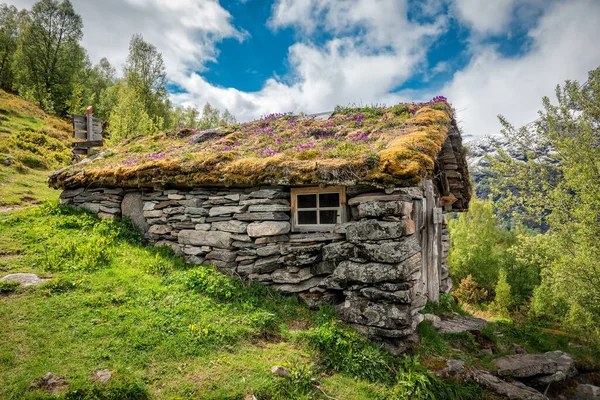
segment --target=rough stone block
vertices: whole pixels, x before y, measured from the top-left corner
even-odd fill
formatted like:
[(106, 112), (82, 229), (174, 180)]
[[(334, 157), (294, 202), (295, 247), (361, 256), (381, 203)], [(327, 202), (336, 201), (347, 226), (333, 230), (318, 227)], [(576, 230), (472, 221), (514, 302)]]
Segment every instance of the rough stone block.
[(177, 201), (173, 200), (169, 200), (165, 201), (162, 201), (156, 204), (155, 207), (156, 210), (160, 210), (169, 207), (175, 207), (179, 206), (179, 203)]
[(346, 239), (352, 242), (360, 243), (366, 240), (382, 240), (399, 238), (406, 234), (406, 225), (405, 221), (395, 222), (389, 222), (373, 220), (363, 220), (351, 225), (346, 228)]
[(345, 298), (345, 302), (335, 307), (345, 321), (356, 324), (369, 326), (388, 329), (397, 329), (410, 328), (411, 324), (411, 318), (409, 306), (383, 302), (375, 302), (355, 294), (351, 294)]
[(184, 213), (187, 214), (193, 215), (199, 217), (204, 217), (209, 215), (209, 213), (207, 209), (198, 207), (187, 207), (184, 209)]
[(250, 223), (247, 227), (247, 232), (250, 237), (254, 237), (273, 236), (283, 235), (289, 233), (291, 227), (289, 222), (285, 221), (266, 221), (264, 222), (256, 222)]
[(226, 249), (232, 248), (232, 241), (231, 234), (227, 232), (211, 231), (187, 230), (183, 230), (179, 232), (178, 239), (179, 243), (182, 244), (197, 246), (208, 246)]
[(198, 255), (204, 255), (210, 252), (211, 248), (208, 246), (197, 247), (193, 246), (184, 246), (182, 251), (186, 254), (195, 256)]
[(274, 199), (283, 198), (289, 198), (290, 194), (277, 189), (260, 189), (262, 190), (255, 191), (249, 194), (250, 199), (251, 198)]
[(253, 267), (253, 273), (263, 274), (265, 273), (269, 273), (278, 269), (283, 266), (281, 257), (277, 255), (263, 258), (258, 258)]
[(412, 212), (412, 202), (396, 201), (373, 201), (371, 202), (366, 202), (358, 204), (358, 214), (360, 218), (371, 217), (376, 217), (375, 218), (387, 216), (410, 216)]
[(269, 246), (260, 247), (256, 249), (256, 255), (263, 257), (272, 256), (270, 255), (280, 254), (280, 246), (278, 245), (267, 245)]
[(165, 235), (169, 233), (173, 230), (171, 226), (167, 225), (153, 225), (149, 227), (148, 232), (148, 233), (152, 234), (161, 235)]
[(216, 230), (234, 233), (245, 233), (248, 223), (240, 221), (234, 220), (228, 221), (217, 221), (212, 223), (212, 228)]
[(227, 262), (235, 261), (235, 260), (237, 256), (237, 252), (220, 249), (214, 249), (214, 250), (210, 252), (205, 256), (206, 260), (219, 260)]
[(368, 202), (381, 201), (399, 201), (412, 202), (412, 196), (405, 194), (392, 194), (388, 195), (383, 193), (365, 193), (352, 198), (348, 200), (348, 206), (356, 206), (362, 203)]
[(235, 214), (234, 217), (239, 220), (246, 221), (288, 221), (290, 218), (288, 214), (281, 212), (254, 212), (250, 213), (243, 213)]
[(143, 211), (147, 204), (154, 206), (154, 203), (145, 203), (143, 202), (141, 193), (137, 192), (133, 192), (125, 194), (125, 195), (121, 204), (121, 213), (122, 215), (131, 219), (134, 225), (140, 232), (145, 233), (149, 227), (145, 217)]
[(329, 261), (323, 261), (316, 263), (311, 266), (311, 273), (316, 276), (319, 275), (327, 275), (332, 273), (335, 269), (335, 265), (333, 262)]
[(282, 269), (275, 270), (271, 275), (272, 281), (276, 283), (299, 283), (304, 281), (313, 277), (310, 268), (304, 268), (297, 271), (294, 269), (291, 270), (287, 268)]
[(278, 236), (270, 236), (257, 238), (255, 241), (256, 244), (266, 244), (271, 243), (288, 242), (289, 240), (289, 236), (285, 235), (280, 235)]
[(410, 291), (408, 290), (399, 291), (391, 292), (383, 291), (372, 287), (368, 287), (360, 290), (361, 295), (368, 299), (376, 301), (382, 300), (395, 303), (406, 304), (410, 303)]
[(323, 247), (323, 260), (335, 261), (340, 260), (345, 260), (358, 257), (358, 250), (357, 246), (351, 243), (347, 242), (338, 242), (334, 243), (328, 244)]
[(387, 282), (393, 283), (406, 281), (409, 275), (409, 271), (420, 265), (421, 257), (417, 254), (404, 262), (399, 264), (367, 263), (366, 264), (353, 262), (348, 260), (340, 262), (334, 271), (332, 275), (327, 278), (331, 285), (330, 287), (336, 289), (342, 288), (354, 283), (373, 284)]
[(60, 197), (62, 199), (73, 198), (77, 196), (83, 192), (84, 190), (85, 189), (81, 187), (73, 190), (63, 190), (65, 191), (61, 192)]
[(290, 235), (290, 243), (306, 243), (324, 241), (342, 240), (344, 237), (343, 235), (334, 233), (329, 233), (323, 232), (325, 233), (306, 233), (300, 234)]
[(282, 292), (289, 293), (298, 293), (307, 291), (311, 289), (320, 285), (323, 280), (323, 277), (314, 277), (297, 284), (274, 284), (273, 288)]
[(245, 210), (246, 206), (216, 206), (218, 207), (214, 207), (210, 208), (209, 212), (209, 216), (213, 217), (214, 216), (224, 215), (229, 214), (236, 214), (241, 213)]
[(288, 205), (274, 204), (266, 204), (262, 205), (253, 205), (249, 206), (248, 211), (251, 212), (289, 212), (290, 210), (290, 206)]
[(420, 252), (421, 248), (416, 236), (413, 235), (397, 242), (391, 242), (378, 244), (362, 243), (356, 246), (359, 248), (357, 253), (359, 257), (365, 258), (373, 261), (391, 263), (399, 263)]

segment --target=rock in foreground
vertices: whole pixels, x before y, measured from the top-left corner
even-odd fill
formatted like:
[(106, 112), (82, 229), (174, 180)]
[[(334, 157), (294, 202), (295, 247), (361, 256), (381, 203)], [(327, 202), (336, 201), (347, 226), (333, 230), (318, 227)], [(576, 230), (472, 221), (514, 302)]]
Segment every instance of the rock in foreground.
[(0, 278), (0, 282), (4, 282), (13, 281), (20, 282), (23, 287), (38, 285), (44, 283), (50, 279), (45, 279), (39, 278), (36, 274), (28, 273), (16, 273), (14, 274), (10, 274)]

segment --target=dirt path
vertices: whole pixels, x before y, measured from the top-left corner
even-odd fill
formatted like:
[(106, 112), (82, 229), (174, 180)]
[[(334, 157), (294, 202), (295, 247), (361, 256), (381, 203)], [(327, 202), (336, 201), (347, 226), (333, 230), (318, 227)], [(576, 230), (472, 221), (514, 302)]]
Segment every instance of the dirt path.
[(5, 213), (13, 211), (20, 210), (28, 208), (35, 206), (36, 205), (30, 205), (28, 206), (0, 206), (0, 213)]

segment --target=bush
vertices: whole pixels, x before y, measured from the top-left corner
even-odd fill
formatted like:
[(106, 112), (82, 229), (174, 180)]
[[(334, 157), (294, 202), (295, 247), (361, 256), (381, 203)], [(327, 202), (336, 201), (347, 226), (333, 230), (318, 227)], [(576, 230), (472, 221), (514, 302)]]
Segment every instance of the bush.
[(500, 270), (499, 278), (495, 290), (495, 297), (491, 305), (491, 308), (502, 315), (508, 315), (512, 304), (511, 292), (511, 288), (507, 281), (506, 273), (502, 270)]
[(460, 282), (459, 287), (455, 289), (452, 293), (453, 295), (459, 302), (474, 305), (486, 300), (488, 296), (488, 291), (478, 286), (477, 282), (474, 281), (470, 273), (467, 277)]
[(453, 278), (457, 283), (469, 275), (485, 289), (492, 290), (496, 283), (499, 271), (508, 261), (509, 256), (506, 250), (516, 241), (515, 234), (501, 228), (494, 214), (493, 205), (490, 201), (485, 201), (473, 199), (470, 204), (469, 212), (461, 214), (458, 218), (449, 220), (449, 227), (452, 247), (448, 259), (448, 264)]
[(450, 314), (457, 313), (463, 315), (468, 315), (460, 306), (451, 295), (449, 295), (441, 292), (439, 301), (437, 302), (428, 301), (424, 308), (421, 311), (422, 314)]
[(345, 373), (357, 378), (377, 382), (390, 383), (394, 381), (394, 361), (391, 355), (361, 335), (335, 320), (331, 320), (315, 328), (299, 333), (300, 337), (308, 340), (309, 344), (319, 352), (321, 361), (325, 368), (338, 372)]
[(183, 282), (188, 289), (204, 293), (209, 296), (217, 298), (222, 300), (226, 300), (238, 295), (239, 295), (239, 286), (234, 283), (232, 278), (230, 278), (218, 272), (216, 268), (204, 267), (199, 267), (186, 272), (183, 278)]
[(318, 383), (314, 377), (315, 370), (313, 365), (307, 363), (300, 360), (294, 360), (292, 365), (287, 367), (291, 376), (283, 377), (277, 377), (275, 376), (271, 378), (272, 382), (268, 387), (254, 394), (259, 398), (267, 398), (275, 400), (282, 399), (307, 399), (318, 398)]

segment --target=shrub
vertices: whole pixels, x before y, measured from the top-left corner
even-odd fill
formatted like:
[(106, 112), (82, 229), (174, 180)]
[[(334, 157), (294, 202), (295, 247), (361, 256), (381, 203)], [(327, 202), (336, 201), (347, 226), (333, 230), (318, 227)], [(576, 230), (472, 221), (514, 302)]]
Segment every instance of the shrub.
[(448, 262), (453, 279), (458, 282), (470, 275), (482, 287), (489, 290), (493, 289), (496, 283), (499, 271), (506, 263), (511, 262), (507, 249), (516, 241), (515, 233), (504, 230), (499, 225), (494, 213), (493, 204), (489, 201), (473, 199), (470, 204), (469, 212), (461, 214), (457, 219), (450, 219), (449, 224), (450, 235), (452, 244)]
[(495, 290), (495, 297), (491, 305), (491, 308), (502, 315), (508, 315), (512, 304), (511, 292), (511, 288), (507, 280), (506, 274), (504, 270), (500, 270), (499, 278)]
[(452, 296), (441, 292), (439, 301), (437, 302), (428, 301), (424, 308), (421, 311), (422, 314), (448, 314), (457, 313), (463, 315), (467, 314), (460, 306)]
[(40, 285), (38, 291), (39, 289), (43, 295), (49, 296), (55, 294), (59, 294), (64, 293), (75, 290), (83, 284), (83, 280), (75, 281), (70, 280), (66, 278), (60, 277), (51, 280)]
[(232, 279), (218, 272), (216, 268), (204, 267), (199, 267), (186, 272), (183, 278), (184, 283), (188, 289), (204, 293), (209, 296), (224, 300), (229, 299), (239, 294), (239, 287), (234, 283)]
[(459, 302), (474, 305), (486, 300), (488, 296), (488, 291), (478, 286), (477, 282), (474, 281), (472, 276), (470, 273), (466, 278), (461, 281), (458, 287), (454, 290), (452, 294)]
[(300, 333), (300, 338), (307, 339), (312, 347), (319, 351), (321, 361), (325, 368), (338, 372), (346, 373), (356, 378), (364, 379), (375, 382), (386, 382), (390, 383), (394, 381), (393, 367), (394, 361), (391, 355), (366, 339), (366, 338), (335, 320), (331, 320), (314, 328)]
[(284, 377), (272, 377), (272, 383), (266, 388), (256, 393), (258, 398), (281, 399), (294, 399), (317, 398), (317, 389), (318, 383), (314, 377), (315, 370), (313, 365), (307, 363), (297, 359), (289, 367), (290, 376)]

